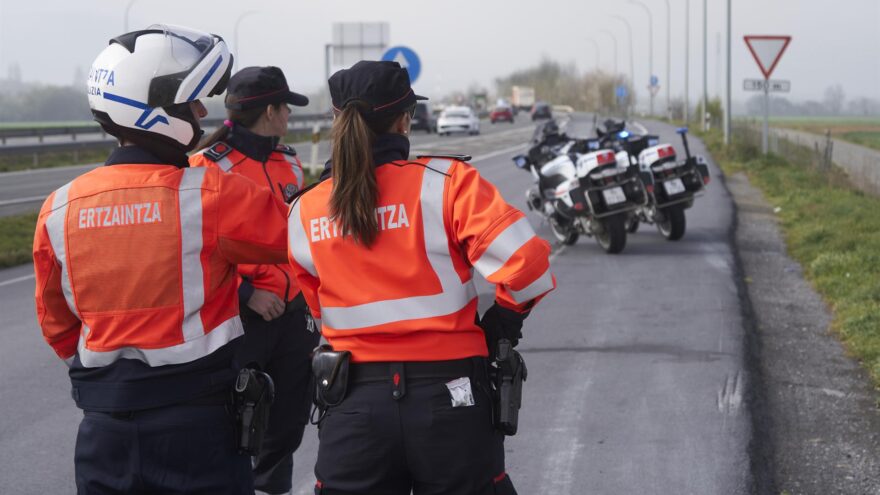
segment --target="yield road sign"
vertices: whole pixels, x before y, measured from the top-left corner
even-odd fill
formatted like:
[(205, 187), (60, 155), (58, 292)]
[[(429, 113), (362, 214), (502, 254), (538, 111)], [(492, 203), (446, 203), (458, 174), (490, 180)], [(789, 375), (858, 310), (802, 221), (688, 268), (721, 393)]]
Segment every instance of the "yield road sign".
[(791, 86), (790, 81), (784, 80), (773, 80), (751, 79), (745, 79), (743, 82), (743, 89), (747, 91), (764, 91), (765, 87), (769, 92), (790, 92), (790, 88)]
[(768, 36), (746, 35), (744, 39), (750, 51), (758, 65), (766, 80), (769, 78), (791, 40), (791, 36)]
[(415, 82), (420, 75), (421, 67), (420, 59), (414, 51), (408, 47), (404, 46), (395, 46), (387, 50), (382, 56), (381, 61), (394, 61), (399, 63), (401, 67), (406, 68), (409, 74), (411, 84)]

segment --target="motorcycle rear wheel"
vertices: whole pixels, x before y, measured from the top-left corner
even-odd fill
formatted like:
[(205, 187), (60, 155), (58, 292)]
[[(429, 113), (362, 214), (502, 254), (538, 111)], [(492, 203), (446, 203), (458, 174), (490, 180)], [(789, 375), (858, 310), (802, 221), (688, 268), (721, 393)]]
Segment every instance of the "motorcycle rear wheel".
[(686, 220), (684, 208), (680, 205), (674, 205), (662, 210), (663, 216), (663, 220), (657, 222), (657, 227), (660, 233), (669, 241), (676, 241), (682, 238), (686, 230)]
[(559, 243), (566, 245), (572, 245), (576, 243), (579, 237), (579, 233), (572, 224), (562, 226), (555, 218), (551, 217), (549, 220), (550, 227), (553, 234)]
[(626, 218), (622, 215), (615, 215), (601, 220), (602, 227), (602, 231), (594, 233), (597, 243), (609, 254), (618, 254), (623, 250), (626, 244), (627, 229), (626, 228)]

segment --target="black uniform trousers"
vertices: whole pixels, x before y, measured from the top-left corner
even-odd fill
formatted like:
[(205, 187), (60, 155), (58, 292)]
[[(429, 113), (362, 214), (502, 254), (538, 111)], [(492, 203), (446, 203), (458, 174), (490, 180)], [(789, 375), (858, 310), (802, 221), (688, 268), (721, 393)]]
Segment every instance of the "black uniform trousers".
[(244, 342), (239, 351), (237, 362), (242, 365), (255, 363), (273, 379), (275, 390), (275, 399), (270, 409), (269, 421), (260, 454), (253, 459), (254, 485), (256, 489), (272, 494), (288, 493), (292, 488), (293, 454), (301, 443), (305, 427), (308, 423), (311, 402), (310, 385), (311, 375), (310, 354), (320, 341), (320, 333), (307, 331), (304, 309), (289, 311), (278, 318), (268, 322), (248, 307), (241, 305), (241, 316), (245, 331)]
[[(351, 364), (352, 374), (347, 395), (340, 405), (330, 408), (319, 425), (319, 449), (315, 472), (317, 480), (315, 493), (325, 495), (446, 495), (515, 495), (516, 491), (504, 468), (503, 435), (494, 428), (492, 420), (492, 402), (483, 358), (472, 358), (470, 375), (474, 406), (454, 407), (446, 383), (467, 374), (430, 378), (418, 378), (414, 372), (407, 373), (408, 363), (389, 363), (388, 377), (381, 381), (363, 381), (358, 378), (358, 364)], [(412, 363), (424, 370), (428, 363)]]
[(75, 478), (78, 495), (139, 495), (143, 494), (234, 495), (253, 494), (250, 458), (236, 452), (232, 420), (224, 405), (177, 405), (153, 409), (124, 413), (85, 412), (79, 427), (75, 449)]

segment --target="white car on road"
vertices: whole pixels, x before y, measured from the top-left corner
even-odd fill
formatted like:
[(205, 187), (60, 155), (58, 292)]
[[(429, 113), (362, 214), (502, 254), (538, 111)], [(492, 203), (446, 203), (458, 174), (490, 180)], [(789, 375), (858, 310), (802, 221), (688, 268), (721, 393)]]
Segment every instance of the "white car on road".
[(455, 132), (467, 132), (468, 134), (475, 135), (480, 133), (480, 120), (471, 108), (463, 106), (446, 107), (437, 120), (437, 133), (442, 136)]

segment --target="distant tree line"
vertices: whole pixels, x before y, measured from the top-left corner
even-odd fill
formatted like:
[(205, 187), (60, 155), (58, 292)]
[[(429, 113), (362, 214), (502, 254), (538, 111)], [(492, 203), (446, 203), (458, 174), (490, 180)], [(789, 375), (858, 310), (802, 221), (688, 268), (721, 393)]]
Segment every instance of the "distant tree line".
[(23, 84), (16, 81), (0, 80), (0, 122), (57, 121), (86, 121), (92, 119), (84, 87)]
[[(822, 101), (810, 100), (799, 102), (793, 102), (784, 97), (771, 94), (770, 99), (770, 114), (776, 116), (821, 116), (840, 115), (863, 116), (875, 116), (880, 115), (880, 100), (864, 97), (855, 98), (848, 101), (840, 84), (835, 84), (826, 89)], [(746, 111), (748, 115), (761, 116), (764, 112), (764, 96), (760, 94), (755, 94), (746, 101)]]
[[(545, 57), (536, 66), (516, 71), (504, 77), (500, 77), (495, 80), (497, 95), (509, 99), (513, 85), (534, 87), (536, 100), (545, 101), (551, 104), (568, 105), (579, 111), (592, 111), (606, 113), (622, 112), (623, 109), (634, 103), (632, 88), (623, 76), (615, 76), (601, 71), (579, 72), (573, 64), (562, 64)], [(627, 96), (620, 101), (616, 96), (616, 87), (621, 85), (627, 86)]]

